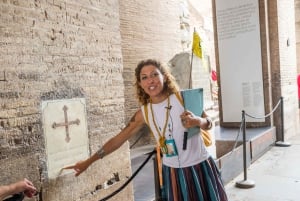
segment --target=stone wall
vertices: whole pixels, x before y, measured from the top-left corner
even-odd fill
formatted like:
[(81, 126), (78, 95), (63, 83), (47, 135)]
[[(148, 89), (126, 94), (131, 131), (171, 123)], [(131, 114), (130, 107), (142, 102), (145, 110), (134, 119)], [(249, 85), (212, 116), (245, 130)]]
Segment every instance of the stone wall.
[[(125, 180), (131, 173), (128, 143), (109, 157), (96, 163), (77, 179), (72, 175), (66, 175), (58, 178), (54, 181), (47, 178), (45, 143), (41, 119), (41, 101), (46, 100), (65, 99), (79, 97), (86, 99), (87, 111), (88, 133), (91, 153), (95, 152), (100, 145), (117, 133), (124, 124), (124, 85), (122, 76), (123, 72), (119, 15), (119, 0), (105, 1), (92, 0), (88, 1), (30, 1), (16, 0), (14, 1), (1, 1), (0, 6), (0, 50), (1, 54), (0, 65), (0, 173), (1, 184), (6, 184), (26, 177), (34, 182), (40, 192), (39, 199), (44, 201), (97, 200), (119, 187), (122, 181), (107, 189), (95, 191), (95, 187), (101, 185), (112, 177), (113, 173), (118, 173), (121, 181)], [(132, 200), (132, 186), (129, 187), (111, 200)]]

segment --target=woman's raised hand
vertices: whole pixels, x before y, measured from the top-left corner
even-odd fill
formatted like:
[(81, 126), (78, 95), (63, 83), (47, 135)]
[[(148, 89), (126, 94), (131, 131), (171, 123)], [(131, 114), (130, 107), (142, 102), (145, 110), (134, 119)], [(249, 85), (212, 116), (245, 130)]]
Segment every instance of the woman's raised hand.
[(89, 167), (91, 163), (90, 164), (89, 160), (83, 160), (85, 161), (80, 161), (78, 162), (74, 165), (66, 166), (61, 169), (74, 169), (75, 173), (75, 175), (76, 177), (80, 175), (83, 172)]

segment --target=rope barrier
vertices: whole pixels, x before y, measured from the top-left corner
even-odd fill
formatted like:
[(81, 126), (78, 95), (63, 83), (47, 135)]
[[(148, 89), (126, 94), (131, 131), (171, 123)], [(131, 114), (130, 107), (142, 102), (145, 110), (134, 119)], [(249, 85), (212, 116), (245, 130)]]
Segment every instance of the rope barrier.
[(239, 129), (238, 133), (235, 140), (235, 143), (229, 155), (230, 156), (233, 152), (237, 145), (239, 136), (243, 127), (242, 128), (243, 122), (244, 119), (242, 119)]
[(153, 154), (156, 153), (156, 152), (155, 148), (153, 151), (149, 153), (148, 157), (146, 159), (140, 166), (132, 175), (124, 184), (115, 191), (107, 196), (99, 200), (100, 201), (105, 201), (111, 198), (124, 189), (139, 172), (146, 164), (150, 159)]
[(268, 114), (264, 116), (260, 117), (256, 117), (252, 115), (250, 115), (245, 112), (245, 115), (252, 118), (256, 119), (260, 119), (268, 117), (272, 115), (278, 107), (282, 101), (283, 100), (279, 100), (278, 102), (272, 111)]
[[(280, 104), (281, 102), (282, 104), (282, 99), (280, 99), (276, 105), (270, 113), (260, 117), (255, 116), (248, 114), (245, 112), (245, 116), (247, 116), (251, 118), (258, 119), (266, 118), (272, 115), (276, 110)], [(229, 155), (231, 155), (236, 147), (238, 142), (238, 139), (242, 129), (243, 129), (243, 122), (245, 121), (245, 117), (243, 115), (242, 118), (239, 129), (238, 133), (235, 140), (235, 143)]]
[[(246, 124), (245, 117), (246, 115), (251, 118), (258, 119), (265, 118), (271, 116), (278, 107), (281, 102), (281, 113), (282, 127), (282, 131), (283, 129), (283, 107), (283, 97), (281, 97), (281, 98), (276, 105), (272, 111), (268, 114), (261, 117), (259, 117), (247, 114), (243, 109), (242, 114), (242, 122), (241, 126), (243, 129), (243, 162), (244, 176), (244, 180), (237, 182), (236, 183), (236, 187), (243, 188), (251, 188), (255, 186), (255, 185), (254, 181), (248, 180), (247, 177), (247, 165), (246, 156), (247, 158), (246, 151)], [(237, 143), (237, 139), (234, 147), (232, 151), (232, 153)], [(239, 135), (241, 129), (240, 128), (238, 135)], [(283, 135), (283, 132), (282, 133)]]

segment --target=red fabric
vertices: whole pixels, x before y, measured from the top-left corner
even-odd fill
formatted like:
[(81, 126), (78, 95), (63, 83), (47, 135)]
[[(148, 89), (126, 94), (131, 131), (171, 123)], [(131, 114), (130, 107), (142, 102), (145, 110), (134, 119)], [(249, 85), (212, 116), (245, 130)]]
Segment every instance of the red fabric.
[(212, 70), (211, 73), (211, 79), (214, 81), (218, 80), (217, 79), (217, 74), (215, 70)]
[(297, 78), (298, 88), (298, 98), (300, 101), (300, 75), (299, 73)]

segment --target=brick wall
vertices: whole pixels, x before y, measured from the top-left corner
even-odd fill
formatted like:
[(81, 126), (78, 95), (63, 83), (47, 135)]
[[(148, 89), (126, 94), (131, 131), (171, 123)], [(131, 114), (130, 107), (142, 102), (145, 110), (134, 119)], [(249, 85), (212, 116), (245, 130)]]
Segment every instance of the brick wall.
[(299, 130), (299, 117), (298, 102), (297, 73), (297, 61), (296, 48), (295, 25), (295, 7), (294, 0), (291, 0), (286, 2), (278, 1), (278, 11), (280, 15), (279, 20), (279, 40), (280, 52), (281, 74), (281, 79), (282, 95), (284, 98), (284, 132), (287, 137), (297, 134)]
[[(46, 160), (44, 138), (41, 120), (41, 101), (46, 100), (82, 97), (86, 98), (89, 142), (91, 153), (124, 126), (124, 85), (122, 76), (123, 70), (119, 14), (119, 0), (105, 1), (92, 0), (88, 1), (26, 1), (20, 0), (8, 1), (0, 2), (0, 81), (0, 180), (2, 185), (26, 177), (33, 181), (41, 192), (40, 199), (44, 201), (96, 200), (117, 188), (120, 184), (115, 185), (107, 190), (100, 190), (91, 195), (90, 192), (94, 191), (95, 187), (110, 178), (113, 173), (118, 172), (122, 181), (131, 174), (128, 145), (126, 144), (110, 157), (96, 163), (84, 174), (78, 178), (68, 175), (61, 177), (54, 181), (47, 179)], [(132, 187), (130, 186), (112, 200), (132, 200)]]
[[(298, 76), (300, 73), (300, 0), (295, 0), (295, 25), (296, 41), (296, 49), (297, 65), (297, 70)], [(300, 109), (300, 101), (298, 97), (299, 107)]]
[[(296, 134), (299, 127), (299, 122), (297, 94), (296, 76), (297, 74), (296, 54), (295, 23), (295, 19), (294, 0), (286, 1), (269, 2), (269, 24), (271, 61), (272, 83), (272, 90), (273, 104), (275, 105), (282, 95), (284, 98), (284, 134), (288, 137)], [(275, 113), (274, 120), (275, 124), (277, 127), (277, 140), (282, 140), (282, 129), (281, 124), (280, 109)]]
[(296, 32), (296, 42), (297, 58), (297, 72), (300, 73), (300, 0), (296, 0), (294, 1), (295, 3), (295, 24), (296, 28), (295, 26)]

